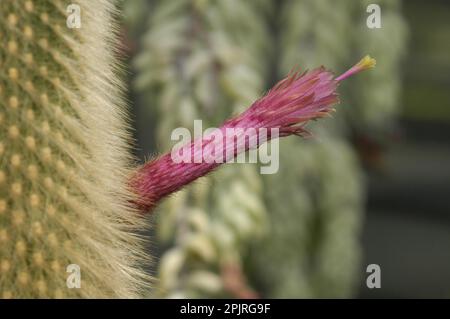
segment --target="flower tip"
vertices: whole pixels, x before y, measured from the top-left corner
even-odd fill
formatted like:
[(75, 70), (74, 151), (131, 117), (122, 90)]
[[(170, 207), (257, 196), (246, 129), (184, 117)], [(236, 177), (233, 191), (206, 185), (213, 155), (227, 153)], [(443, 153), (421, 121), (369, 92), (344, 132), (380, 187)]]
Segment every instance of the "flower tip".
[(358, 63), (344, 73), (338, 77), (337, 76), (336, 81), (341, 81), (353, 75), (365, 70), (369, 69), (374, 68), (376, 64), (376, 60), (368, 55), (365, 56), (365, 57), (361, 59)]
[(373, 68), (376, 66), (376, 60), (368, 55), (367, 55), (362, 59), (360, 60), (356, 66), (362, 70)]

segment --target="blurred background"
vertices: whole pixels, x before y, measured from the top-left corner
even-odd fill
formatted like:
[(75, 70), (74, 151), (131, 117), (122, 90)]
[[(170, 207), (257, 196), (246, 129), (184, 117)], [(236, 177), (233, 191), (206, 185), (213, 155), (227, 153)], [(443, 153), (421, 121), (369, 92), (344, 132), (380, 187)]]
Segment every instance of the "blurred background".
[[(170, 132), (178, 126), (192, 128), (194, 119), (202, 119), (209, 127), (217, 127), (227, 117), (244, 109), (296, 65), (308, 69), (323, 65), (339, 74), (368, 53), (377, 59), (377, 68), (347, 81), (340, 86), (341, 102), (334, 118), (308, 124), (315, 137), (306, 141), (296, 137), (284, 138), (280, 144), (280, 171), (273, 175), (260, 175), (257, 164), (228, 165), (165, 201), (153, 216), (152, 250), (155, 260), (151, 270), (157, 278), (155, 293), (157, 297), (316, 298), (332, 297), (380, 298), (450, 298), (450, 203), (446, 194), (450, 188), (450, 89), (450, 4), (445, 1), (434, 1), (274, 0), (243, 1), (237, 0), (127, 0), (122, 3), (124, 13), (122, 45), (137, 145), (137, 156), (142, 160), (171, 149)], [(381, 268), (381, 289), (369, 289), (366, 284), (368, 264), (378, 264)], [(369, 29), (366, 23), (369, 3), (377, 3), (381, 9), (381, 28)]]

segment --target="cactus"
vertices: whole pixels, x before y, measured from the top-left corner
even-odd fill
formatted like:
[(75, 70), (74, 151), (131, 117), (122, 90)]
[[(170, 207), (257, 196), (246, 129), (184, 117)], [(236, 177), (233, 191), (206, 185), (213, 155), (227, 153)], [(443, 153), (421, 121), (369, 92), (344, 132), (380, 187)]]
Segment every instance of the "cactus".
[[(130, 141), (121, 94), (120, 78), (114, 52), (114, 2), (80, 0), (83, 24), (80, 30), (67, 28), (65, 2), (56, 0), (24, 1), (3, 0), (0, 4), (0, 38), (5, 43), (0, 49), (0, 111), (0, 297), (137, 297), (144, 293), (150, 278), (142, 271), (141, 263), (148, 260), (142, 249), (143, 242), (137, 232), (146, 224), (141, 210), (152, 208), (163, 198), (211, 171), (219, 165), (174, 163), (168, 154), (135, 169), (129, 154)], [(223, 188), (235, 197), (232, 203), (224, 201), (218, 217), (226, 219), (228, 210), (242, 212), (229, 219), (230, 229), (220, 229), (221, 224), (193, 211), (184, 222), (184, 230), (189, 233), (185, 244), (176, 247), (164, 257), (176, 274), (187, 257), (209, 262), (209, 267), (195, 269), (186, 279), (181, 291), (208, 289), (217, 293), (223, 288), (244, 296), (255, 296), (246, 285), (237, 251), (223, 243), (232, 236), (231, 242), (251, 238), (254, 233), (250, 218), (264, 220), (264, 210), (258, 199), (259, 187), (250, 188), (254, 201), (247, 202), (241, 194), (246, 188), (243, 183), (233, 184), (231, 174), (228, 178), (229, 186)], [(373, 66), (374, 61), (366, 58), (339, 78), (322, 68), (301, 75), (294, 72), (238, 116), (227, 121), (222, 128), (233, 127), (279, 128), (282, 136), (306, 134), (304, 126), (309, 120), (328, 115), (337, 99), (335, 90), (340, 81), (352, 74)], [(251, 74), (265, 71), (250, 55), (245, 54), (252, 71), (238, 68), (231, 62), (226, 72), (242, 72), (248, 77), (240, 84), (249, 86), (250, 96), (259, 89), (259, 77)], [(229, 79), (239, 79), (225, 72), (222, 80), (237, 110), (248, 96)], [(81, 289), (68, 289), (66, 267), (72, 264), (81, 266)], [(210, 73), (198, 81), (197, 99), (210, 108)], [(222, 50), (216, 49), (212, 71), (228, 61)], [(249, 19), (247, 28), (260, 30), (259, 19)], [(224, 1), (219, 3), (235, 17), (240, 13)], [(204, 17), (220, 23), (217, 8)], [(206, 201), (205, 190), (200, 188), (192, 197)], [(246, 40), (230, 30), (236, 42), (245, 45)], [(216, 267), (222, 267), (222, 279), (212, 272)], [(202, 11), (206, 2), (198, 1), (192, 4)], [(258, 47), (263, 50), (265, 43), (256, 38)], [(176, 39), (169, 39), (168, 46), (176, 45)], [(161, 272), (170, 273), (170, 267), (162, 267)], [(216, 254), (219, 249), (224, 249), (226, 254)], [(168, 27), (177, 29), (181, 26), (175, 24)], [(257, 140), (257, 147), (265, 141)], [(223, 147), (230, 147), (226, 139)], [(240, 171), (244, 175), (251, 168)]]
[[(146, 258), (142, 248), (142, 241), (135, 231), (143, 226), (145, 219), (139, 218), (130, 204), (134, 197), (128, 188), (127, 180), (132, 164), (128, 149), (129, 137), (117, 73), (117, 64), (113, 54), (114, 28), (114, 5), (107, 1), (80, 0), (82, 23), (81, 29), (69, 29), (66, 25), (66, 2), (55, 0), (1, 0), (0, 5), (0, 103), (0, 297), (56, 297), (134, 297), (140, 295), (148, 281), (138, 265)], [(68, 289), (66, 285), (66, 267), (70, 264), (78, 264), (81, 270), (81, 289)]]

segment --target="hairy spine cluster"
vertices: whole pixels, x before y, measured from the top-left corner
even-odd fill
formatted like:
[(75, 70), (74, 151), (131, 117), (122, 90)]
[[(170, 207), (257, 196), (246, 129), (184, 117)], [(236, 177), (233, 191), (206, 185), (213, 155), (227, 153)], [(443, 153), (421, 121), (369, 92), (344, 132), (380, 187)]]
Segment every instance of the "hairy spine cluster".
[[(0, 148), (0, 298), (41, 297), (134, 297), (140, 294), (145, 278), (138, 265), (144, 256), (141, 250), (141, 241), (135, 234), (143, 222), (130, 205), (134, 197), (127, 187), (131, 164), (128, 151), (129, 139), (123, 106), (116, 74), (113, 48), (114, 5), (109, 1), (76, 1), (81, 7), (83, 25), (81, 29), (69, 29), (66, 25), (66, 1), (54, 0), (1, 0), (0, 5)], [(81, 270), (81, 289), (68, 289), (66, 267), (70, 264), (78, 264)]]

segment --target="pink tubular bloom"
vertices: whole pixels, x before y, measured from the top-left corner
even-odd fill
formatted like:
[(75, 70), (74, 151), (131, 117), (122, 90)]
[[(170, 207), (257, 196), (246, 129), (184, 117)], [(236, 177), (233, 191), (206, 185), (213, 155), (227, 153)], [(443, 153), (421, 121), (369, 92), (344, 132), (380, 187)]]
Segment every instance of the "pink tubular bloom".
[[(213, 145), (220, 145), (220, 149), (215, 148), (221, 161), (217, 162), (200, 161), (180, 162), (174, 161), (171, 152), (141, 166), (132, 178), (130, 184), (138, 196), (137, 206), (144, 212), (150, 210), (163, 198), (213, 170), (222, 163), (226, 162), (240, 153), (259, 146), (267, 140), (255, 135), (245, 133), (249, 128), (254, 130), (267, 129), (269, 139), (277, 137), (270, 134), (274, 128), (281, 137), (292, 135), (304, 136), (308, 134), (305, 127), (309, 120), (320, 118), (328, 115), (338, 101), (337, 86), (340, 81), (352, 75), (375, 65), (375, 60), (367, 56), (357, 64), (337, 78), (323, 67), (305, 73), (292, 72), (277, 84), (264, 96), (256, 101), (245, 111), (239, 115), (226, 121), (219, 130), (224, 133), (229, 128), (242, 129), (238, 135), (230, 139), (226, 134), (220, 144), (208, 137), (193, 142), (183, 147), (193, 158), (200, 152), (209, 151)], [(244, 139), (244, 147), (239, 150), (232, 141)]]

